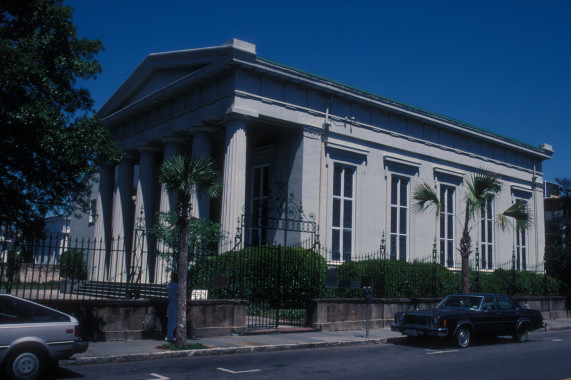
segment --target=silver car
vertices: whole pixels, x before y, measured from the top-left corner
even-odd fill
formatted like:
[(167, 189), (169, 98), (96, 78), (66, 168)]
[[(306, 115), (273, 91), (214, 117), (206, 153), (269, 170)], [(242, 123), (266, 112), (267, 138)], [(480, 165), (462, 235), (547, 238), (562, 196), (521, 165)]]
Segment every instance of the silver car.
[(75, 353), (86, 352), (89, 343), (81, 341), (81, 334), (78, 320), (71, 316), (45, 306), (7, 294), (0, 294), (0, 364), (10, 379), (38, 379), (43, 373), (47, 365), (55, 363), (59, 360), (69, 358)]

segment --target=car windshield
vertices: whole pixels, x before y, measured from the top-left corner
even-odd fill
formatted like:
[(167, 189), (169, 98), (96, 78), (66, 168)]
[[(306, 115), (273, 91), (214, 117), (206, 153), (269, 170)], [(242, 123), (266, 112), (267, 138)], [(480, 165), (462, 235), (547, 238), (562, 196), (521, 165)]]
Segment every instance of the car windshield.
[(479, 296), (450, 295), (444, 298), (437, 306), (438, 309), (445, 308), (451, 308), (469, 310), (478, 310), (482, 301), (483, 297)]

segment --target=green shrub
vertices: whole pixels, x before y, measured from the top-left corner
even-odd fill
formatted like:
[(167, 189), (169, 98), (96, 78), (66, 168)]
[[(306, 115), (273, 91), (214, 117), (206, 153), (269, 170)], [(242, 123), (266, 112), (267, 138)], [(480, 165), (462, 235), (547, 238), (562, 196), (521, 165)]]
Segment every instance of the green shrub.
[[(372, 286), (376, 297), (425, 297), (438, 296), (449, 293), (459, 291), (461, 285), (458, 273), (452, 272), (437, 264), (388, 260), (364, 260), (343, 263), (338, 269), (338, 277), (340, 281), (357, 281), (362, 287), (368, 283)], [(363, 297), (361, 288), (327, 292), (330, 296), (335, 295), (345, 297)]]
[[(326, 266), (324, 258), (318, 253), (307, 249), (270, 246), (250, 247), (236, 252), (229, 252), (199, 260), (192, 267), (189, 272), (189, 283), (191, 288), (209, 288), (209, 298), (248, 298), (251, 302), (262, 301), (268, 301), (273, 307), (288, 308), (307, 304), (311, 299), (319, 296), (324, 286)], [(214, 276), (224, 276), (229, 280), (226, 287), (212, 289), (210, 285)]]
[(76, 249), (72, 249), (65, 251), (60, 255), (59, 262), (60, 276), (68, 279), (81, 280), (85, 280), (87, 277), (87, 256), (84, 251)]

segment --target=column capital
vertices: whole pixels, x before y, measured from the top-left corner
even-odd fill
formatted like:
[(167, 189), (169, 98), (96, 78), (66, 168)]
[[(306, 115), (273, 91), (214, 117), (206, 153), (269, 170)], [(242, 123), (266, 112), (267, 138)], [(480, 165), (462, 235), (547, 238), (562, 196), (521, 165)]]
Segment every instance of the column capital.
[(202, 125), (200, 126), (194, 126), (190, 128), (189, 132), (191, 135), (202, 134), (210, 135), (215, 133), (217, 131), (212, 127), (210, 127)]
[(147, 145), (143, 145), (136, 147), (136, 150), (142, 153), (143, 152), (157, 152), (161, 150), (161, 148), (155, 145), (149, 144), (145, 144)]
[(251, 120), (251, 118), (259, 118), (259, 113), (255, 110), (243, 107), (238, 105), (234, 102), (226, 111), (224, 118), (224, 122), (236, 120), (237, 119), (242, 121), (247, 122)]
[(160, 139), (161, 143), (166, 144), (172, 143), (177, 144), (183, 144), (187, 142), (187, 141), (185, 138), (177, 136), (165, 136), (167, 137), (163, 137)]
[(304, 138), (319, 139), (323, 136), (323, 129), (321, 128), (308, 125), (304, 125), (302, 126), (303, 130), (303, 134)]

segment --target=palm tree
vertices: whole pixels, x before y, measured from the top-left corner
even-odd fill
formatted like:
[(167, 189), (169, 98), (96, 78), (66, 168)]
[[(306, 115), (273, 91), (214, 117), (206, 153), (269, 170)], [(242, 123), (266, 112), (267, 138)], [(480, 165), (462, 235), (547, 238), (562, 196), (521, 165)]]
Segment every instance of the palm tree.
[[(470, 289), (469, 280), (469, 258), (472, 252), (470, 230), (471, 228), (470, 223), (485, 212), (487, 202), (491, 200), (501, 192), (502, 183), (499, 178), (499, 174), (497, 173), (485, 170), (481, 170), (471, 175), (467, 180), (467, 192), (464, 199), (465, 212), (461, 238), (459, 247), (462, 263), (461, 269), (462, 283), (462, 291), (468, 294)], [(531, 223), (531, 217), (525, 202), (518, 200), (507, 209), (498, 215), (497, 222), (502, 230), (512, 226), (512, 224), (509, 218), (514, 218), (517, 229), (522, 230), (528, 229)], [(436, 215), (440, 216), (441, 204), (438, 195), (428, 184), (423, 183), (416, 187), (413, 194), (414, 202), (413, 209), (418, 212), (424, 212), (433, 205), (436, 210)]]
[(176, 346), (182, 348), (186, 346), (187, 329), (186, 318), (187, 283), (188, 259), (188, 235), (192, 206), (191, 202), (193, 194), (202, 195), (207, 194), (211, 197), (217, 197), (220, 193), (222, 185), (220, 176), (213, 163), (207, 157), (193, 158), (186, 154), (173, 156), (162, 164), (159, 181), (166, 190), (177, 195), (176, 211), (177, 215), (176, 225), (179, 234), (178, 261), (179, 285), (176, 337)]

